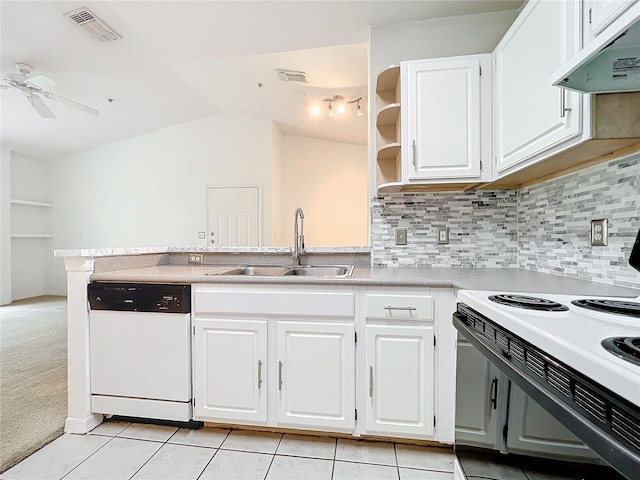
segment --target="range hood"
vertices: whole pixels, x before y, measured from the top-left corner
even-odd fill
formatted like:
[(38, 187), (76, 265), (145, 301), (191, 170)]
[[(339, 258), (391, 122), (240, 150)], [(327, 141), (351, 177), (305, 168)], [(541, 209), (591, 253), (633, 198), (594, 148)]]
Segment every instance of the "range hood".
[(640, 91), (640, 1), (630, 8), (559, 70), (553, 75), (551, 80), (553, 85), (584, 93), (607, 93)]

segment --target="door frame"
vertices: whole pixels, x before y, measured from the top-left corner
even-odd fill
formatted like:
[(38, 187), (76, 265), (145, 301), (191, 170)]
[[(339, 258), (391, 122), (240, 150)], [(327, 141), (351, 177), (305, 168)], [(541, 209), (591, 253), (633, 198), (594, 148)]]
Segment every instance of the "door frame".
[[(205, 188), (205, 232), (209, 232), (209, 201), (208, 194), (210, 188), (256, 188), (258, 196), (258, 209), (257, 213), (258, 217), (258, 247), (263, 247), (263, 209), (262, 186), (261, 184), (231, 185), (209, 184)], [(207, 233), (205, 233), (205, 246), (209, 247)]]

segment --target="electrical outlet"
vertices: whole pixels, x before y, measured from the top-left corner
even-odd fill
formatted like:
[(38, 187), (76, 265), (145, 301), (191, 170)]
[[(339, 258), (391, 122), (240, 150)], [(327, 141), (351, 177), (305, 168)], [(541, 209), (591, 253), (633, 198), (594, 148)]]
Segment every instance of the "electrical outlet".
[(596, 220), (591, 220), (591, 246), (607, 246), (608, 240), (608, 228), (607, 219), (600, 219)]
[(448, 244), (449, 242), (449, 229), (446, 227), (439, 227), (441, 228), (436, 228), (436, 234), (437, 244)]
[(395, 244), (398, 245), (407, 245), (407, 229), (405, 228), (395, 228)]
[(198, 231), (198, 238), (201, 239), (206, 239), (206, 233), (204, 231), (200, 231), (199, 233)]
[(202, 264), (203, 262), (203, 254), (198, 254), (190, 253), (188, 259), (188, 263), (197, 264)]

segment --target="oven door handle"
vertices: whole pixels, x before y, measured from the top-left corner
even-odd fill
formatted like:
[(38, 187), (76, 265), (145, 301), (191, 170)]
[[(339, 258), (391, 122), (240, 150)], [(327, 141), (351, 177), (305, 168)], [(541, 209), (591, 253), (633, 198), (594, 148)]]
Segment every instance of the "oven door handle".
[(497, 410), (497, 405), (498, 383), (498, 377), (494, 377), (491, 383), (491, 391), (490, 402), (492, 405), (493, 410)]

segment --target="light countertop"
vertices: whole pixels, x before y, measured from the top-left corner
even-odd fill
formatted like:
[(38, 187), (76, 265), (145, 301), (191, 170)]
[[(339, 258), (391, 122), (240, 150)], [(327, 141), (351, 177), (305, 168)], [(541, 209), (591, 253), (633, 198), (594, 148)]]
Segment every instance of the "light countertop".
[(170, 264), (93, 273), (90, 277), (92, 281), (170, 283), (251, 284), (280, 285), (293, 284), (328, 285), (389, 286), (407, 286), (437, 288), (448, 288), (478, 290), (493, 290), (503, 292), (544, 293), (608, 296), (636, 297), (640, 296), (640, 290), (542, 273), (516, 268), (468, 268), (392, 267), (356, 267), (351, 277), (339, 278), (326, 278), (302, 276), (258, 276), (232, 275), (210, 275), (226, 269), (233, 265), (174, 265)]

